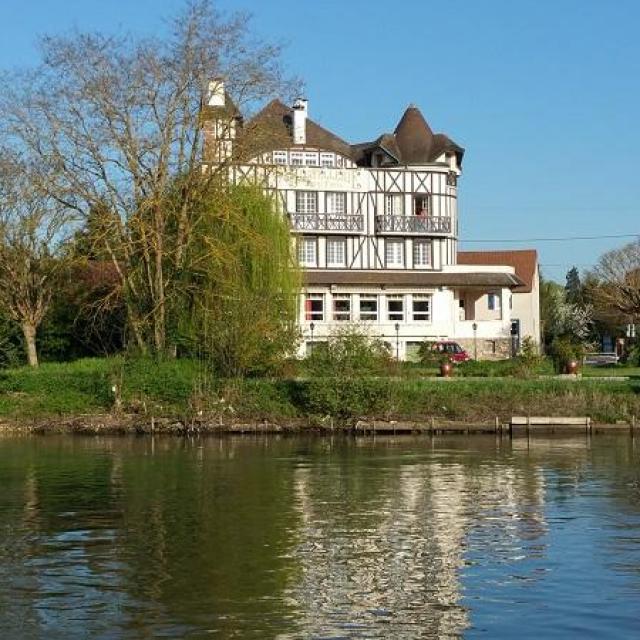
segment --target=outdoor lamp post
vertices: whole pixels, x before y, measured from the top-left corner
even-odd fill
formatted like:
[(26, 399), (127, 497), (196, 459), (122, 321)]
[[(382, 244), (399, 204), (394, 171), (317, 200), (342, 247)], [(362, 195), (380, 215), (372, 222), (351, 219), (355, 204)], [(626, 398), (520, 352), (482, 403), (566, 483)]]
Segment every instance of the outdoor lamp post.
[(474, 360), (477, 360), (477, 330), (478, 326), (476, 322), (473, 322), (472, 327), (473, 331), (474, 351)]
[(315, 323), (312, 321), (309, 326), (310, 330), (311, 337), (310, 340), (310, 354), (313, 350), (314, 346), (314, 335)]
[(396, 360), (399, 361), (399, 332), (400, 326), (398, 322), (395, 323), (396, 339)]

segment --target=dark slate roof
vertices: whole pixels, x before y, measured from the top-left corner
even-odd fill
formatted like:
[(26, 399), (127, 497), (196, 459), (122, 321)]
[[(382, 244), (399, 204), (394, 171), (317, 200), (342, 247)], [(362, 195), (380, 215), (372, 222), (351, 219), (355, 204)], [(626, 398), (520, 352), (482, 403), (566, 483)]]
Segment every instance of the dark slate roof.
[(454, 273), (431, 271), (395, 271), (373, 270), (351, 270), (347, 271), (335, 270), (306, 270), (303, 275), (304, 282), (308, 285), (363, 285), (386, 286), (415, 286), (436, 287), (440, 286), (457, 287), (502, 287), (515, 288), (524, 285), (523, 281), (515, 275), (503, 272), (471, 273)]
[(253, 118), (244, 126), (243, 139), (243, 151), (246, 155), (250, 156), (278, 149), (301, 147), (308, 147), (317, 148), (338, 153), (349, 158), (352, 158), (352, 150), (350, 145), (339, 137), (308, 118), (306, 124), (306, 144), (297, 146), (293, 143), (292, 120), (292, 109), (284, 104), (279, 100), (275, 99), (268, 104)]
[(443, 134), (434, 134), (419, 109), (414, 105), (410, 105), (405, 111), (398, 124), (393, 134), (384, 134), (372, 142), (358, 144), (353, 146), (358, 163), (366, 166), (370, 161), (370, 155), (379, 148), (395, 158), (398, 164), (407, 165), (419, 165), (432, 163), (445, 152), (454, 153), (458, 156), (458, 164), (462, 163), (464, 149)]
[(492, 266), (501, 265), (505, 265), (514, 267), (516, 274), (524, 284), (513, 291), (517, 293), (528, 293), (532, 291), (534, 280), (536, 273), (538, 261), (536, 250), (506, 250), (504, 251), (458, 251), (457, 260), (459, 264)]

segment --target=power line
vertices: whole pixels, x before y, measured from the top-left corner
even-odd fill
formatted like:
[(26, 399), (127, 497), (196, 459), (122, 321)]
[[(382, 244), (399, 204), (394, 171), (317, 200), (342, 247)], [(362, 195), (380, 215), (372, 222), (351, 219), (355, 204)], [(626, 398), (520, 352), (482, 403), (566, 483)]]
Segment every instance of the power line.
[(528, 238), (516, 239), (512, 238), (508, 239), (463, 239), (459, 242), (466, 243), (511, 243), (534, 242), (562, 242), (607, 239), (635, 238), (640, 237), (640, 233), (634, 233), (630, 234), (619, 234), (605, 235), (583, 236), (545, 237), (547, 238)]

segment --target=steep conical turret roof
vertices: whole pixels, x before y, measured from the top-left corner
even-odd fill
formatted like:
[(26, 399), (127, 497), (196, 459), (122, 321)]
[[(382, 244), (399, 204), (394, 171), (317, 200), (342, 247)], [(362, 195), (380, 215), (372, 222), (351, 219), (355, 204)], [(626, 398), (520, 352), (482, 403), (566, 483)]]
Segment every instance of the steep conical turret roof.
[(415, 164), (428, 163), (431, 159), (431, 151), (433, 143), (434, 135), (431, 129), (418, 108), (414, 105), (409, 105), (399, 122), (395, 130), (395, 138), (402, 155), (403, 162), (407, 164)]

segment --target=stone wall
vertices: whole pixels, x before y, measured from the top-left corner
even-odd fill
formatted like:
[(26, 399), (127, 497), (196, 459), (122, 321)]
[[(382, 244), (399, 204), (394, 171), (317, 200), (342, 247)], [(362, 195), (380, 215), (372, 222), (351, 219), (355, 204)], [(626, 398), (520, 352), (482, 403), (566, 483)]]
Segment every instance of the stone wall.
[[(511, 357), (511, 338), (497, 338), (493, 339), (481, 338), (477, 338), (476, 344), (477, 346), (477, 360), (498, 360)], [(464, 348), (471, 357), (474, 358), (474, 339), (456, 339), (460, 346)]]

